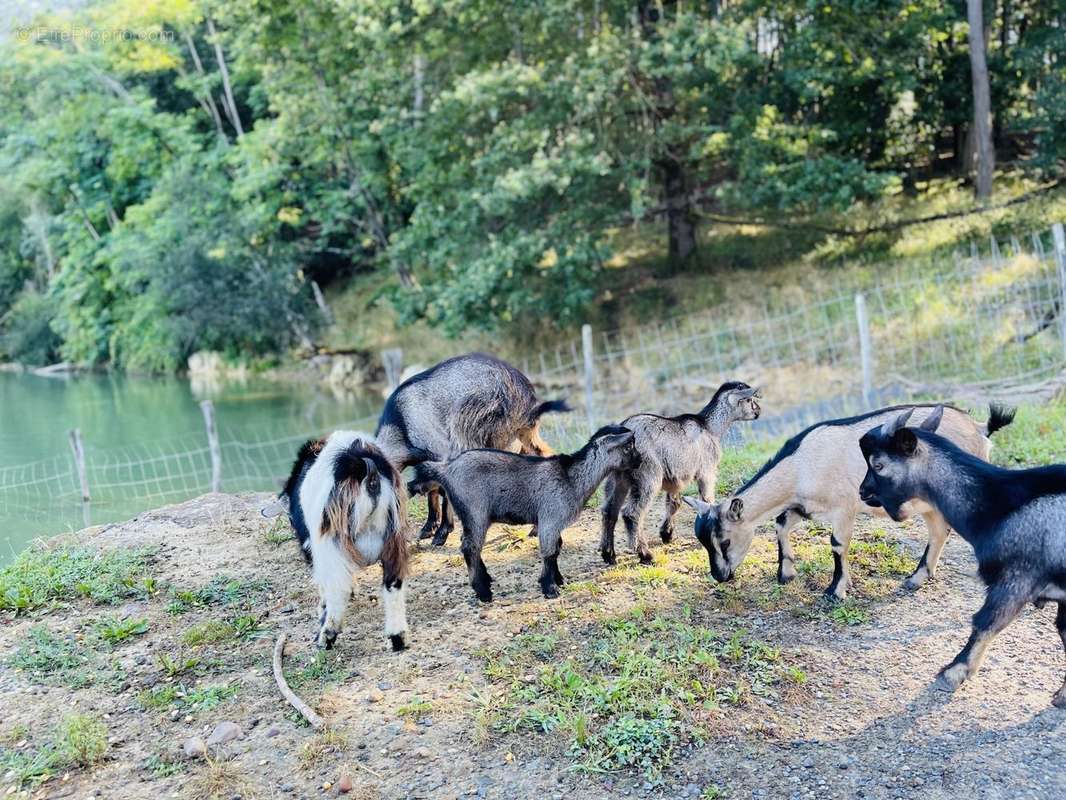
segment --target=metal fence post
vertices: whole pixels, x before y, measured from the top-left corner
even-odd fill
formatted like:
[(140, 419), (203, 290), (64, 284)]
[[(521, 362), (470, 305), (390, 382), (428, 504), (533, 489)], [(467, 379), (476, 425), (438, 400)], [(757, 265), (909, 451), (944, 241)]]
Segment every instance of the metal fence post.
[(590, 432), (595, 430), (594, 394), (595, 372), (592, 327), (588, 324), (583, 324), (581, 331), (584, 368), (584, 375), (586, 408)]
[(862, 381), (862, 390), (864, 405), (868, 407), (872, 404), (873, 382), (872, 348), (866, 302), (864, 295), (860, 292), (855, 295), (855, 306), (859, 337)]
[(221, 453), (215, 419), (213, 403), (209, 400), (203, 400), (200, 405), (204, 417), (208, 440), (212, 471), (211, 484), (211, 492), (221, 492), (221, 474), (222, 468)]
[(85, 454), (80, 429), (75, 428), (69, 431), (69, 439), (74, 458), (79, 480), (82, 498), (82, 501), (86, 503), (90, 501), (90, 494), (87, 476)]
[(1059, 312), (1060, 328), (1063, 347), (1063, 358), (1066, 362), (1066, 233), (1061, 223), (1056, 223), (1052, 226), (1053, 244), (1060, 285)]

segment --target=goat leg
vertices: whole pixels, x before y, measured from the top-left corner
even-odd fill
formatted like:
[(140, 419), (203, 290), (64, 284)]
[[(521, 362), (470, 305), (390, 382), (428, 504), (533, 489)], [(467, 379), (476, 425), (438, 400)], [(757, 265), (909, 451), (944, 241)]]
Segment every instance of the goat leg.
[(852, 581), (847, 557), (854, 526), (854, 514), (846, 512), (835, 515), (831, 522), (832, 526), (831, 543), (834, 561), (834, 573), (832, 581), (825, 591), (826, 597), (833, 601), (844, 601), (852, 585)]
[(467, 567), (471, 585), (478, 599), (483, 602), (492, 602), (493, 596), (491, 587), (492, 579), (489, 575), (481, 556), (487, 529), (487, 524), (475, 525), (468, 525), (464, 523), (461, 550)]
[(441, 493), (441, 520), (431, 544), (436, 547), (444, 546), (450, 534), (454, 529), (454, 514), (450, 503), (446, 494)]
[[(1056, 617), (1056, 626), (1064, 647), (1064, 651), (1066, 651), (1066, 602), (1060, 601), (1058, 604), (1058, 609)], [(1063, 685), (1054, 696), (1052, 702), (1058, 708), (1066, 709), (1066, 681), (1065, 679)]]
[(661, 541), (665, 544), (672, 541), (674, 533), (674, 528), (673, 519), (681, 505), (681, 497), (680, 492), (667, 492), (665, 495), (665, 516), (660, 529), (660, 535)]
[(776, 531), (778, 547), (778, 572), (777, 579), (779, 584), (784, 584), (790, 582), (796, 577), (795, 556), (790, 537), (790, 532), (802, 517), (792, 509), (787, 509), (776, 518)]
[(940, 691), (953, 692), (967, 679), (976, 674), (985, 656), (987, 649), (993, 638), (1017, 617), (1025, 607), (1029, 594), (1016, 583), (1017, 577), (1004, 576), (1001, 581), (989, 588), (985, 602), (973, 618), (973, 627), (969, 640), (953, 661), (941, 670), (934, 685)]
[(439, 489), (431, 489), (427, 495), (427, 517), (424, 524), (420, 530), (418, 539), (422, 540), (432, 536), (440, 520), (441, 502), (442, 494)]
[(606, 480), (604, 486), (604, 495), (605, 499), (602, 511), (602, 523), (600, 549), (601, 555), (605, 563), (612, 565), (616, 563), (615, 539), (614, 535), (619, 513), (629, 490), (629, 485), (623, 476), (611, 474)]
[(949, 530), (946, 520), (938, 513), (934, 511), (923, 514), (929, 536), (927, 546), (914, 572), (904, 581), (903, 588), (909, 591), (913, 591), (919, 588), (935, 576), (939, 560), (947, 540)]

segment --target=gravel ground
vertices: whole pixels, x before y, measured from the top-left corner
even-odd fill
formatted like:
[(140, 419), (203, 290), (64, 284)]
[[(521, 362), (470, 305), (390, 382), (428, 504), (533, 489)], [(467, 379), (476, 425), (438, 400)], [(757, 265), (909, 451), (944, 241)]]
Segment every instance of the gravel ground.
[[(479, 608), (467, 586), (456, 535), (444, 549), (419, 548), (409, 586), (410, 648), (399, 655), (388, 651), (376, 602), (378, 569), (359, 576), (349, 623), (331, 663), (345, 671), (338, 679), (300, 690), (344, 737), (328, 740), (295, 721), (276, 692), (269, 668), (275, 634), (289, 631), (288, 669), (310, 657), (316, 598), (293, 541), (277, 541), (257, 512), (266, 495), (210, 496), (145, 514), (127, 523), (82, 531), (77, 538), (100, 548), (152, 546), (159, 549), (151, 570), (161, 585), (154, 596), (108, 610), (77, 603), (27, 617), (0, 618), (0, 653), (13, 653), (32, 625), (44, 624), (60, 634), (81, 636), (89, 622), (104, 613), (149, 620), (149, 632), (107, 654), (124, 667), (125, 683), (74, 689), (0, 664), (0, 733), (24, 724), (22, 741), (7, 744), (16, 751), (37, 747), (54, 720), (75, 707), (103, 718), (111, 741), (106, 760), (95, 768), (57, 776), (38, 787), (0, 786), (14, 796), (135, 798), (178, 797), (304, 798), (333, 796), (351, 783), (349, 797), (514, 797), (615, 796), (769, 798), (1066, 798), (1066, 714), (1049, 705), (1066, 665), (1050, 609), (1031, 609), (996, 640), (981, 673), (951, 697), (930, 689), (936, 673), (962, 646), (982, 594), (969, 546), (952, 536), (937, 579), (914, 595), (897, 590), (899, 575), (886, 578), (857, 567), (859, 624), (842, 625), (818, 595), (828, 576), (817, 570), (781, 592), (774, 591), (774, 550), (766, 536), (757, 541), (737, 583), (716, 587), (700, 568), (687, 507), (678, 521), (678, 535), (661, 561), (687, 579), (700, 623), (709, 627), (741, 624), (803, 666), (809, 679), (799, 692), (722, 715), (703, 741), (688, 743), (654, 784), (635, 772), (578, 773), (557, 737), (530, 733), (501, 735), (479, 731), (472, 695), (493, 689), (481, 654), (547, 622), (562, 628), (602, 612), (651, 601), (665, 611), (678, 602), (668, 587), (645, 591), (607, 575), (596, 551), (598, 515), (590, 509), (567, 534), (560, 566), (570, 581), (592, 581), (598, 588), (546, 602), (538, 593), (536, 545), (521, 528), (494, 526), (485, 552), (498, 602)], [(219, 572), (238, 580), (267, 579), (270, 585), (246, 601), (262, 620), (257, 634), (195, 651), (212, 670), (188, 679), (190, 687), (223, 682), (237, 693), (216, 707), (188, 713), (146, 709), (138, 697), (170, 681), (159, 668), (159, 652), (172, 652), (190, 626), (234, 612), (219, 605), (170, 614), (168, 586), (202, 586)], [(234, 722), (242, 730), (213, 763), (181, 752), (190, 737), (207, 738), (219, 722)], [(921, 552), (922, 526), (860, 523), (858, 540), (879, 528), (913, 556)], [(816, 532), (799, 537), (799, 549), (825, 555), (828, 537)], [(419, 701), (433, 706), (424, 716), (403, 712)], [(173, 775), (150, 767), (154, 761), (173, 764)]]

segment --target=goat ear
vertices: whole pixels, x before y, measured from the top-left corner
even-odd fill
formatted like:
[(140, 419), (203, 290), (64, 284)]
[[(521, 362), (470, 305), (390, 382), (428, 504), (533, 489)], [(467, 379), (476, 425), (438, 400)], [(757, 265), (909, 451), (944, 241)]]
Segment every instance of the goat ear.
[(913, 430), (904, 428), (894, 433), (894, 442), (902, 454), (907, 457), (913, 456), (917, 448), (917, 438)]
[(366, 472), (362, 479), (364, 481), (371, 476), (377, 476), (379, 473), (376, 463), (368, 457), (363, 457), (361, 460), (365, 466)]
[(744, 503), (742, 499), (738, 497), (734, 497), (730, 502), (727, 517), (730, 521), (737, 522), (741, 520), (743, 513)]
[(898, 431), (904, 427), (913, 413), (913, 407), (888, 422), (884, 423), (883, 428), (883, 433), (887, 436), (893, 436)]
[(712, 504), (703, 501), (697, 497), (683, 496), (682, 500), (693, 509), (701, 516), (706, 514), (713, 508)]
[(923, 421), (919, 427), (922, 431), (932, 432), (936, 431), (943, 417), (944, 409), (944, 405), (938, 405), (930, 415)]

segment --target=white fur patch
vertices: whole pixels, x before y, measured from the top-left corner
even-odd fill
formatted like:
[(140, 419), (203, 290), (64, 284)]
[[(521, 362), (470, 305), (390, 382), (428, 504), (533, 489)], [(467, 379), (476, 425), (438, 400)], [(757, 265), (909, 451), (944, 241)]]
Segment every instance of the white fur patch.
[(382, 587), (382, 600), (385, 616), (385, 632), (387, 636), (394, 636), (405, 632), (407, 628), (406, 613), (406, 583), (398, 588), (388, 588)]

